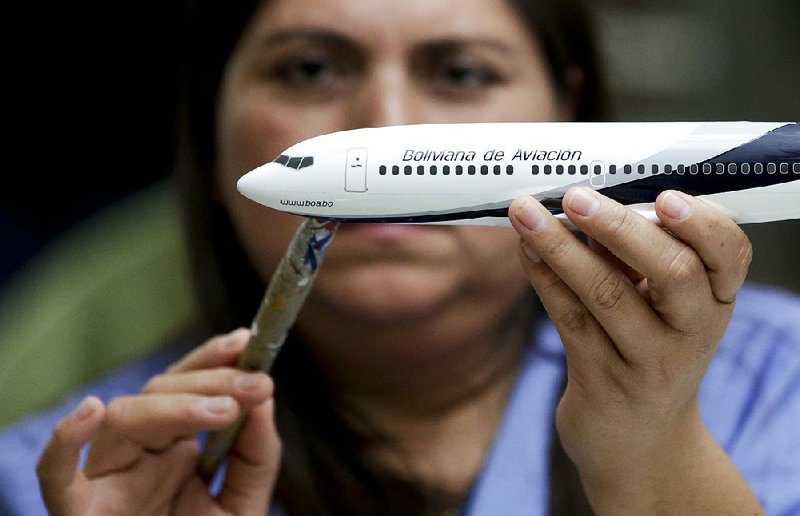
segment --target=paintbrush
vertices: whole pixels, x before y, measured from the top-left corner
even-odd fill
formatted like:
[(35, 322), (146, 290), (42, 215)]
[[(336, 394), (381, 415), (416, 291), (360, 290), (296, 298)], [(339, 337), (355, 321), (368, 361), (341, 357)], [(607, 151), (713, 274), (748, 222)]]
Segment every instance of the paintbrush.
[[(260, 306), (252, 322), (250, 339), (243, 353), (238, 360), (237, 367), (244, 370), (269, 372), (311, 288), (326, 251), (338, 228), (338, 222), (310, 218), (306, 218), (297, 230), (286, 252), (271, 278)], [(213, 479), (246, 420), (248, 414), (243, 412), (232, 425), (220, 431), (209, 433), (198, 466), (199, 473), (208, 483)]]

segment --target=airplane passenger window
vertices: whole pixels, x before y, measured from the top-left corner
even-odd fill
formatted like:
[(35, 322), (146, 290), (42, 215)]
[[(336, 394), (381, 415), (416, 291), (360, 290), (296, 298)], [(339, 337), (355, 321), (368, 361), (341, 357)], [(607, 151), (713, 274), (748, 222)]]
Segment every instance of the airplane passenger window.
[(757, 174), (759, 174), (763, 173), (764, 167), (762, 163), (756, 163), (754, 166), (754, 172)]
[(399, 173), (399, 167), (398, 165), (394, 165), (393, 167), (392, 165), (392, 174), (394, 175), (398, 175)]
[(716, 173), (719, 174), (723, 174), (725, 171), (725, 165), (721, 163), (717, 163), (716, 166)]
[(680, 175), (684, 175), (685, 171), (685, 167), (683, 164), (679, 164), (677, 168), (677, 173)]
[(433, 175), (437, 175), (437, 167), (436, 165), (432, 165), (430, 168), (430, 174)]
[(469, 165), (467, 171), (468, 169), (468, 175), (475, 175), (476, 169), (477, 168), (473, 165)]
[(568, 174), (573, 175), (575, 175), (576, 171), (576, 166), (574, 165), (569, 165), (568, 168)]
[(556, 173), (557, 175), (561, 175), (564, 173), (564, 169), (563, 165), (557, 165), (556, 168)]
[(444, 165), (442, 171), (443, 175), (449, 175), (450, 173), (450, 166), (448, 165)]
[(425, 171), (425, 167), (422, 165), (418, 165), (417, 168), (417, 174), (420, 175), (424, 175)]
[(496, 175), (500, 175), (501, 173), (501, 166), (499, 165), (494, 165), (493, 169), (493, 173)]
[(780, 171), (783, 175), (784, 174), (788, 173), (788, 163), (781, 163), (780, 166)]
[(728, 166), (728, 171), (730, 174), (734, 174), (737, 173), (737, 168), (738, 168), (736, 163), (729, 163)]
[(404, 174), (407, 175), (411, 175), (412, 173), (412, 168), (410, 165), (406, 165), (404, 168)]
[(534, 175), (538, 175), (539, 173), (539, 165), (532, 165), (532, 174)]
[(749, 174), (751, 169), (750, 164), (748, 163), (743, 163), (741, 166), (741, 170), (742, 174)]
[(690, 168), (690, 173), (693, 175), (697, 175), (699, 171), (699, 166), (696, 164), (692, 164)]
[(593, 171), (594, 175), (601, 175), (602, 173), (602, 166), (598, 164), (593, 166)]
[(625, 164), (623, 170), (625, 174), (631, 174), (632, 172), (632, 166), (629, 164)]
[(455, 171), (456, 175), (462, 175), (463, 173), (463, 166), (461, 165), (457, 165)]
[(653, 164), (651, 168), (651, 173), (654, 174), (658, 174), (660, 169), (659, 165), (657, 164)]
[(486, 165), (482, 165), (480, 170), (482, 175), (487, 175), (488, 173), (488, 166)]
[(588, 175), (588, 166), (586, 165), (581, 165), (580, 168), (580, 174), (583, 175)]
[(507, 165), (506, 170), (507, 175), (513, 175), (514, 171), (514, 169), (513, 165)]
[(609, 165), (608, 173), (613, 175), (616, 174), (616, 165)]
[(552, 169), (551, 165), (545, 165), (544, 168), (544, 174), (546, 175), (550, 175), (552, 171)]
[(767, 166), (767, 172), (770, 174), (774, 174), (776, 171), (776, 167), (775, 163), (768, 163)]
[(668, 175), (672, 173), (672, 165), (668, 164), (664, 166), (664, 173)]
[(793, 172), (796, 174), (800, 174), (800, 162), (798, 162), (793, 164)]
[(639, 164), (637, 168), (637, 172), (640, 174), (644, 174), (645, 172), (645, 165), (643, 164)]
[(712, 165), (708, 163), (704, 163), (706, 164), (703, 164), (703, 173), (707, 175), (712, 173)]
[(387, 167), (385, 165), (381, 165), (379, 168), (379, 174), (382, 175), (386, 175), (387, 171)]

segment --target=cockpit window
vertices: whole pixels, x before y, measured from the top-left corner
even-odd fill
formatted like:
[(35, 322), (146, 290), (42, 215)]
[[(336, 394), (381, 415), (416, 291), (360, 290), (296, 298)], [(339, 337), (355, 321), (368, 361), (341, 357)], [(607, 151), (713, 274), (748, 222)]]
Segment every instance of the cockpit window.
[(274, 162), (297, 170), (311, 166), (314, 164), (314, 159), (312, 156), (300, 157), (291, 157), (283, 154), (275, 158)]

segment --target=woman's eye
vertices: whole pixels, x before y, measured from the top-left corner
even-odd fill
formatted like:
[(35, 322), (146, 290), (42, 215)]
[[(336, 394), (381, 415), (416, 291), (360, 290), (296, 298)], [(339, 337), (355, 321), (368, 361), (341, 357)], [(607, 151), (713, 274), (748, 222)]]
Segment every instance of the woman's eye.
[(301, 102), (326, 100), (339, 97), (348, 93), (357, 79), (361, 69), (358, 62), (342, 52), (318, 51), (314, 52), (302, 52), (288, 54), (267, 66), (265, 80), (270, 87), (275, 88), (275, 92)]
[(429, 62), (419, 70), (420, 76), (434, 94), (441, 97), (455, 101), (464, 101), (473, 99), (489, 92), (493, 88), (506, 82), (505, 76), (498, 67), (489, 63), (466, 60), (439, 59)]
[(290, 59), (279, 64), (273, 69), (271, 75), (287, 85), (292, 86), (307, 87), (320, 86), (333, 79), (334, 72), (333, 67), (329, 62), (321, 59)]
[(451, 65), (444, 70), (442, 80), (455, 87), (462, 88), (470, 88), (487, 87), (496, 84), (500, 82), (500, 75), (487, 67), (464, 65)]

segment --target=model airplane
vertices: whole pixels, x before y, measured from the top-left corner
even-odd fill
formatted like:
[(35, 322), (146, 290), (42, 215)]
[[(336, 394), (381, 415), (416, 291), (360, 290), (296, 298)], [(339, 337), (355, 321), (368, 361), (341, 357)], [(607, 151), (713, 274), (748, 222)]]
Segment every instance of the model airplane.
[(800, 122), (545, 122), (541, 123), (485, 123), (412, 125), (348, 130), (315, 137), (292, 146), (274, 160), (244, 175), (238, 182), (239, 192), (262, 205), (298, 215), (342, 221), (497, 225), (510, 225), (506, 212), (513, 198), (530, 194), (562, 218), (561, 199), (570, 186), (588, 186), (654, 219), (653, 203), (661, 190), (676, 189), (709, 201), (740, 224), (800, 218)]

